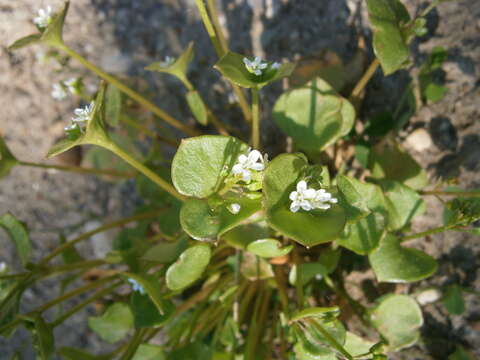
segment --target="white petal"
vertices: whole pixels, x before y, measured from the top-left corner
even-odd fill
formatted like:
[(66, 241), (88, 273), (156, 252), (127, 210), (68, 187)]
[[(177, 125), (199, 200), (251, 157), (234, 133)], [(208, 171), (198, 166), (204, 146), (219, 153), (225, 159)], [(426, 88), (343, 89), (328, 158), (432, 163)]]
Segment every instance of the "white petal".
[(257, 55), (254, 59), (253, 63), (257, 66), (261, 63), (262, 59), (258, 56)]
[(260, 64), (259, 64), (258, 68), (260, 69), (264, 69), (268, 67), (268, 63), (262, 63)]
[(336, 198), (332, 198), (328, 201), (331, 203), (335, 203), (334, 204), (338, 203), (338, 199)]
[(291, 212), (297, 212), (300, 208), (297, 202), (292, 202), (292, 205), (291, 203), (290, 208)]
[(260, 76), (262, 73), (262, 71), (257, 69), (257, 70), (254, 71), (254, 74), (258, 76)]
[(303, 181), (298, 182), (297, 185), (297, 190), (299, 193), (303, 193), (307, 188), (307, 186), (306, 182), (302, 180)]
[(252, 66), (251, 65), (251, 62), (248, 58), (244, 57), (243, 60), (244, 64), (248, 67)]
[(244, 164), (246, 163), (248, 159), (246, 155), (243, 154), (238, 157), (238, 161), (240, 164)]
[(248, 157), (248, 161), (254, 163), (258, 161), (258, 160), (262, 158), (261, 153), (257, 150), (253, 150), (249, 152)]
[(250, 166), (250, 169), (258, 171), (260, 171), (264, 170), (264, 164), (260, 163), (255, 163)]
[(237, 164), (232, 167), (232, 173), (235, 175), (240, 174), (243, 170), (243, 166), (241, 164)]
[(318, 204), (316, 207), (316, 208), (324, 210), (328, 210), (331, 206), (328, 204)]
[(293, 201), (297, 200), (298, 196), (298, 193), (295, 191), (294, 191), (290, 193), (289, 198), (289, 199)]
[(309, 211), (313, 209), (313, 208), (310, 202), (306, 200), (303, 200), (300, 205), (305, 211)]
[(306, 199), (314, 199), (316, 196), (316, 190), (314, 189), (306, 189), (303, 194)]
[(243, 181), (248, 182), (251, 180), (251, 175), (250, 171), (246, 170), (243, 170), (242, 173), (242, 177)]

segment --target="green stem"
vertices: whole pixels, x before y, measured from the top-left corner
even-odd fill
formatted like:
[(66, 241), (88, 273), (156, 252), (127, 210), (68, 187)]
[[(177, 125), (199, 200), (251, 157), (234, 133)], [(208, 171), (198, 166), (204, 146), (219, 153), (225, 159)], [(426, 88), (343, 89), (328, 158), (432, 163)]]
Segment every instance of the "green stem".
[(379, 65), (379, 61), (377, 57), (370, 65), (366, 71), (353, 90), (350, 96), (350, 100), (353, 101), (357, 100), (363, 90), (367, 84), (374, 74)]
[(42, 260), (39, 265), (45, 265), (52, 259), (66, 250), (73, 246), (77, 243), (83, 240), (87, 239), (96, 234), (117, 227), (127, 224), (131, 222), (137, 221), (157, 216), (165, 209), (161, 209), (134, 215), (126, 218), (121, 219), (105, 225), (99, 227), (83, 234), (63, 244), (56, 249), (49, 255)]
[(102, 70), (87, 60), (68, 46), (65, 45), (60, 48), (70, 56), (75, 59), (91, 71), (114, 86), (147, 109), (172, 126), (191, 136), (199, 135), (198, 131), (182, 123), (161, 109), (137, 92), (124, 84), (120, 81)]
[(28, 162), (24, 161), (19, 161), (18, 165), (25, 166), (34, 167), (48, 169), (53, 169), (78, 173), (85, 174), (90, 174), (105, 175), (109, 176), (130, 178), (135, 177), (135, 173), (120, 172), (115, 170), (90, 168), (75, 166), (68, 166), (48, 164)]
[[(288, 317), (289, 316), (288, 299), (286, 283), (285, 275), (282, 270), (283, 267), (278, 265), (273, 265), (274, 267), (273, 271), (274, 269), (275, 280), (278, 288), (280, 299), (282, 306), (284, 314)], [(298, 267), (297, 269), (297, 274), (298, 272)]]
[(259, 96), (259, 89), (254, 87), (252, 90), (252, 145), (253, 149), (260, 149), (260, 119)]
[(480, 191), (451, 191), (445, 190), (447, 191), (441, 191), (433, 190), (431, 191), (420, 191), (418, 192), (422, 195), (432, 195), (457, 196), (476, 197), (480, 197)]
[(427, 236), (449, 230), (459, 226), (458, 224), (454, 224), (450, 225), (442, 226), (435, 228), (422, 232), (403, 237), (400, 242), (404, 242), (410, 240)]
[[(228, 46), (223, 50), (221, 38), (225, 39), (220, 25), (217, 29), (219, 33), (218, 37), (214, 27), (207, 10), (204, 3), (204, 0), (195, 0), (198, 9), (203, 23), (210, 38), (217, 54), (219, 58), (223, 57), (228, 50)], [(235, 93), (237, 97), (239, 105), (242, 111), (244, 117), (248, 124), (252, 119), (252, 114), (248, 105), (245, 95), (239, 86), (231, 82), (230, 82)], [(217, 21), (213, 21), (216, 23), (218, 21), (218, 15), (215, 8), (213, 7), (213, 3), (209, 1), (208, 5), (211, 6), (211, 10), (212, 16), (216, 16)], [(226, 40), (225, 43), (226, 46)]]
[(137, 160), (127, 153), (122, 149), (113, 143), (111, 143), (106, 146), (106, 148), (114, 153), (146, 176), (155, 183), (161, 188), (173, 196), (181, 201), (185, 201), (186, 197), (177, 192), (177, 191), (173, 186), (150, 169)]
[(124, 114), (121, 115), (120, 120), (122, 121), (126, 124), (142, 132), (153, 139), (155, 139), (176, 148), (178, 147), (180, 143), (179, 141), (175, 139), (171, 139), (160, 135), (149, 129), (145, 126), (134, 121), (131, 118)]
[(207, 5), (209, 13), (210, 12), (213, 25), (214, 28), (218, 37), (218, 38), (223, 55), (228, 52), (228, 45), (224, 35), (223, 32), (221, 25), (219, 21), (219, 17), (216, 6), (215, 5), (215, 1), (213, 0), (207, 0)]
[(326, 338), (331, 345), (345, 357), (350, 360), (354, 360), (352, 356), (341, 344), (337, 342), (335, 338), (316, 321), (312, 319), (308, 319), (310, 324)]
[(131, 360), (135, 354), (142, 341), (142, 339), (145, 334), (146, 329), (138, 329), (133, 336), (133, 337), (125, 351), (120, 360)]

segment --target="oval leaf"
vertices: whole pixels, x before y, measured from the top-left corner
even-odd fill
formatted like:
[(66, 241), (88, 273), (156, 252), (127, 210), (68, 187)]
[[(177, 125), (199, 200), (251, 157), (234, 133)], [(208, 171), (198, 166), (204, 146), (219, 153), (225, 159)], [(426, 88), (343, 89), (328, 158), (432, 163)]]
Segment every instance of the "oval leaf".
[(27, 230), (25, 225), (14, 217), (11, 213), (7, 213), (0, 217), (0, 225), (8, 234), (10, 238), (14, 243), (21, 261), (24, 267), (28, 263), (30, 258), (32, 249), (31, 244)]
[(189, 91), (186, 96), (186, 99), (189, 107), (198, 122), (202, 125), (206, 126), (208, 123), (208, 115), (206, 107), (201, 97), (197, 91)]
[(136, 328), (155, 327), (160, 326), (166, 322), (171, 317), (175, 311), (175, 306), (169, 300), (162, 300), (162, 305), (163, 313), (159, 312), (157, 305), (153, 303), (150, 297), (146, 294), (142, 294), (137, 291), (131, 293), (130, 301), (130, 305), (134, 318), (134, 323)]
[(210, 246), (204, 244), (200, 244), (189, 248), (182, 253), (177, 261), (168, 268), (166, 275), (166, 279), (167, 287), (171, 290), (177, 291), (187, 287), (199, 279), (210, 262), (211, 254)]
[(380, 242), (380, 246), (369, 255), (369, 260), (379, 282), (391, 282), (395, 283), (419, 281), (432, 275), (437, 269), (437, 264), (434, 258), (419, 250), (411, 248), (402, 247), (398, 239), (392, 235), (388, 235)]
[(407, 347), (416, 343), (419, 337), (419, 329), (423, 323), (423, 319), (420, 307), (411, 297), (404, 295), (389, 295), (382, 298), (379, 304), (372, 313), (372, 322), (379, 331), (388, 341), (390, 350), (398, 350), (402, 348)]
[(273, 110), (274, 121), (287, 135), (292, 137), (299, 148), (311, 151), (320, 151), (332, 144), (341, 137), (349, 133), (353, 125), (355, 117), (355, 112), (353, 107), (347, 100), (336, 93), (335, 91), (328, 83), (321, 79), (316, 79), (308, 84), (304, 87), (292, 90), (282, 95), (277, 101)]
[(342, 235), (336, 241), (337, 244), (346, 248), (360, 255), (367, 255), (378, 246), (379, 242), (385, 231), (385, 226), (384, 217), (377, 213), (372, 213), (354, 223), (347, 225)]
[(129, 306), (123, 303), (114, 303), (113, 305), (109, 306), (103, 315), (98, 317), (90, 317), (88, 320), (88, 326), (104, 340), (110, 343), (114, 343), (124, 338), (133, 326), (133, 316)]
[(295, 190), (296, 185), (302, 174), (307, 168), (308, 164), (306, 158), (300, 154), (283, 154), (274, 159), (267, 167), (265, 171), (263, 187), (265, 198), (265, 205), (267, 212), (267, 219), (270, 225), (276, 230), (305, 246), (309, 247), (334, 240), (343, 231), (346, 219), (344, 209), (337, 205), (333, 205), (329, 210), (316, 210), (308, 212), (300, 211), (294, 213), (290, 211), (290, 203), (289, 194)]
[(260, 239), (253, 242), (248, 245), (247, 250), (253, 253), (258, 256), (267, 258), (284, 256), (291, 252), (293, 245), (282, 247), (282, 244), (278, 240), (274, 239)]
[(147, 344), (141, 344), (136, 352), (132, 360), (165, 360), (167, 359), (162, 347), (158, 346), (159, 345)]
[(187, 139), (182, 141), (172, 162), (172, 178), (174, 186), (181, 194), (199, 198), (204, 198), (209, 196), (216, 192), (223, 184), (223, 180), (229, 173), (231, 169), (236, 162), (239, 155), (247, 152), (248, 148), (246, 144), (235, 138), (227, 136), (216, 136), (207, 135)]

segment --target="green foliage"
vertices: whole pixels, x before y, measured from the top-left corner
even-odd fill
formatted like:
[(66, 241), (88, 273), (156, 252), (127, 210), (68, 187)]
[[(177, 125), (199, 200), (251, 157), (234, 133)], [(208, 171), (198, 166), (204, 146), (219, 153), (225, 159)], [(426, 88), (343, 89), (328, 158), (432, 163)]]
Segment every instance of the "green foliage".
[(168, 268), (166, 275), (166, 279), (167, 287), (171, 290), (178, 291), (189, 286), (199, 279), (209, 263), (211, 256), (211, 250), (209, 245), (205, 244), (199, 244), (201, 245), (196, 245), (189, 248), (182, 253), (177, 261)]
[(197, 91), (189, 91), (186, 96), (186, 98), (188, 105), (196, 119), (200, 124), (206, 126), (208, 123), (208, 114), (206, 106), (201, 97)]
[(115, 127), (119, 125), (120, 118), (122, 111), (122, 93), (116, 87), (112, 85), (108, 85), (105, 95), (105, 118), (107, 123), (111, 126)]
[(372, 213), (352, 224), (347, 225), (342, 235), (336, 241), (336, 243), (360, 255), (366, 255), (372, 252), (378, 245), (385, 232), (385, 225), (383, 215)]
[(115, 343), (124, 338), (133, 326), (133, 316), (129, 306), (126, 304), (117, 302), (109, 306), (103, 315), (96, 317), (90, 317), (88, 320), (88, 324), (91, 329), (106, 342)]
[(18, 161), (13, 155), (8, 148), (3, 138), (0, 135), (0, 178), (7, 176), (10, 172), (12, 168), (18, 164)]
[(335, 90), (326, 82), (319, 77), (303, 87), (289, 91), (280, 96), (275, 105), (273, 110), (273, 114), (275, 122), (287, 135), (292, 137), (299, 149), (310, 151), (319, 151), (323, 150), (343, 136), (347, 135), (352, 128), (355, 117), (355, 111), (349, 101), (337, 94)]
[(451, 315), (461, 315), (465, 310), (465, 305), (462, 292), (462, 288), (456, 284), (454, 284), (447, 287), (443, 296), (442, 301), (443, 304), (447, 310)]
[(25, 327), (31, 331), (33, 339), (34, 347), (41, 360), (50, 360), (55, 350), (53, 331), (52, 327), (48, 325), (40, 314), (36, 314), (31, 317), (24, 319)]
[(440, 101), (448, 91), (448, 88), (436, 81), (435, 78), (434, 72), (442, 67), (443, 63), (446, 61), (448, 54), (445, 48), (439, 47), (433, 48), (431, 53), (420, 70), (419, 81), (420, 90), (423, 98), (429, 103), (434, 103)]
[(293, 250), (293, 245), (282, 247), (282, 244), (278, 240), (274, 239), (259, 239), (254, 241), (247, 246), (247, 250), (259, 256), (268, 258), (271, 257), (276, 257), (285, 256)]
[(10, 238), (15, 245), (18, 254), (24, 266), (28, 264), (31, 256), (32, 248), (27, 229), (24, 223), (23, 223), (10, 213), (7, 213), (0, 217), (0, 225), (8, 234)]

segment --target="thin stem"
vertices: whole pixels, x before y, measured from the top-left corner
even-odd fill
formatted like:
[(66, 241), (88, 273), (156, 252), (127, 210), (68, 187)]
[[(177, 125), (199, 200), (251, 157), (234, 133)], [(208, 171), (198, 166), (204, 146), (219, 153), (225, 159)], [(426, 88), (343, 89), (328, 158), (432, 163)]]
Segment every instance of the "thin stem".
[(160, 135), (149, 129), (145, 126), (134, 121), (129, 117), (123, 114), (120, 118), (121, 122), (122, 121), (126, 124), (142, 132), (148, 136), (152, 138), (176, 148), (179, 146), (180, 142), (176, 139), (171, 139)]
[(219, 38), (218, 38), (212, 23), (209, 16), (203, 0), (195, 0), (198, 9), (202, 20), (208, 34), (218, 56), (222, 57), (225, 53), (220, 42)]
[(253, 149), (260, 149), (260, 119), (259, 96), (259, 89), (254, 87), (252, 89), (252, 145)]
[(351, 101), (355, 101), (359, 96), (367, 84), (374, 74), (376, 70), (379, 65), (379, 61), (377, 57), (370, 65), (351, 93), (350, 98)]
[(100, 77), (116, 87), (121, 91), (166, 122), (172, 126), (191, 136), (199, 135), (198, 131), (182, 123), (161, 109), (137, 92), (124, 84), (120, 81), (102, 70), (87, 60), (68, 46), (65, 45), (60, 48), (73, 58), (74, 58), (87, 68), (96, 74)]
[(449, 190), (441, 191), (433, 190), (431, 191), (420, 191), (418, 192), (422, 195), (432, 195), (436, 196), (440, 195), (449, 196), (457, 196), (476, 197), (480, 197), (480, 191), (447, 191)]
[[(286, 283), (285, 275), (282, 271), (283, 267), (278, 265), (273, 265), (274, 267), (273, 271), (274, 269), (275, 280), (278, 287), (279, 294), (284, 314), (288, 317), (289, 316), (288, 301), (288, 297)], [(298, 268), (297, 271), (298, 273)]]
[(338, 343), (336, 339), (316, 321), (312, 319), (308, 319), (310, 324), (326, 338), (331, 345), (345, 357), (350, 360), (354, 360), (351, 354), (339, 343)]
[(129, 343), (125, 351), (120, 360), (128, 360), (132, 359), (136, 352), (142, 341), (142, 339), (145, 334), (146, 329), (138, 329)]
[(90, 168), (75, 166), (68, 166), (48, 164), (40, 163), (36, 163), (23, 161), (19, 161), (19, 165), (24, 166), (34, 167), (48, 169), (54, 169), (58, 170), (78, 173), (85, 174), (90, 174), (105, 175), (109, 176), (118, 177), (130, 178), (135, 177), (135, 173), (120, 172), (115, 170)]
[(435, 228), (422, 232), (403, 237), (400, 242), (404, 242), (410, 240), (427, 236), (449, 230), (459, 226), (458, 224), (454, 224), (450, 225), (442, 226)]
[(87, 239), (96, 234), (117, 227), (124, 225), (128, 223), (145, 219), (157, 216), (165, 210), (161, 209), (134, 215), (129, 217), (118, 220), (108, 224), (106, 224), (83, 234), (74, 239), (63, 244), (56, 249), (49, 255), (43, 259), (40, 263), (40, 265), (45, 265), (52, 259), (66, 250), (73, 246), (77, 243), (83, 240)]
[(154, 172), (137, 160), (116, 145), (111, 143), (107, 148), (146, 176), (155, 183), (161, 188), (173, 196), (181, 201), (185, 201), (186, 198), (178, 192), (176, 190), (173, 186)]
[(213, 0), (207, 0), (207, 5), (209, 13), (210, 12), (212, 20), (213, 25), (219, 40), (220, 46), (224, 55), (228, 50), (228, 45), (224, 35), (223, 32), (221, 25), (219, 21), (219, 17), (216, 6), (215, 5), (215, 1)]

